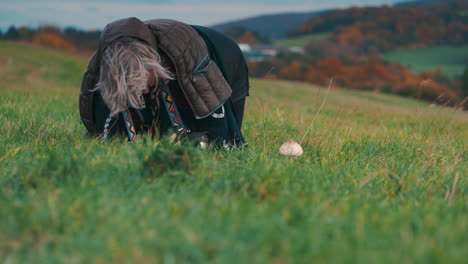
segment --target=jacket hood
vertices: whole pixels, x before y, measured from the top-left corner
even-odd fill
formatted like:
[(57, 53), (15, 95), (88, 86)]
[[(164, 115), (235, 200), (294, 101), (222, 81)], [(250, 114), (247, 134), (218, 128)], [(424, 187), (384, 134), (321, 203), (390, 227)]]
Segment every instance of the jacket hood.
[(123, 37), (129, 37), (137, 39), (146, 43), (150, 45), (153, 49), (157, 49), (156, 41), (151, 31), (142, 21), (135, 17), (130, 17), (132, 18), (127, 18), (118, 20), (108, 24), (104, 29), (99, 42), (98, 50), (101, 55), (105, 48), (112, 44), (116, 40)]

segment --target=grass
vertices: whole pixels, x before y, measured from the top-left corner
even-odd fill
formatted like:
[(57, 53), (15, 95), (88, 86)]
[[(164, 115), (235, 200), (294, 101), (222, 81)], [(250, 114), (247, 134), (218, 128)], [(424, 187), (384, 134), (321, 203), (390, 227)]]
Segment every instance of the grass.
[(81, 78), (87, 59), (15, 43), (0, 42), (0, 125), (2, 129), (0, 140), (0, 262), (17, 263), (311, 263), (464, 263), (468, 256), (467, 225), (467, 113), (388, 95), (331, 89), (320, 113), (303, 143), (304, 155), (294, 159), (278, 155), (278, 146), (290, 139), (300, 140), (326, 95), (325, 89), (302, 83), (253, 79), (243, 130), (250, 147), (234, 151), (216, 150), (205, 151), (185, 145), (172, 145), (163, 140), (146, 140), (137, 144), (123, 143), (117, 140), (104, 144), (94, 139), (88, 140), (81, 137), (83, 127), (79, 121), (77, 97)]
[(279, 39), (273, 40), (273, 44), (278, 46), (291, 47), (303, 47), (311, 41), (314, 40), (322, 40), (327, 38), (331, 34), (329, 33), (317, 33), (319, 34), (314, 34), (306, 35), (301, 37), (293, 38)]
[(442, 69), (443, 74), (451, 78), (452, 78), (463, 73), (464, 68), (468, 67), (468, 46), (457, 47), (443, 46), (426, 48), (416, 49), (407, 49), (392, 51), (383, 54), (385, 59), (392, 62), (398, 62), (408, 67), (415, 72), (434, 71), (439, 67)]

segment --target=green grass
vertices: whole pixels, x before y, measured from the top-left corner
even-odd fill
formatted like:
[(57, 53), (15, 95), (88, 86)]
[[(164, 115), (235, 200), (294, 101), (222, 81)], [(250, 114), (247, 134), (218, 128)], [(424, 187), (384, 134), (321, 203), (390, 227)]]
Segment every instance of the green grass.
[[(163, 140), (146, 140), (137, 144), (123, 143), (117, 140), (107, 143), (82, 138), (78, 112), (78, 94), (80, 81), (87, 59), (24, 45), (0, 42), (0, 240), (0, 262), (11, 263), (353, 263), (464, 263), (468, 257), (467, 248), (468, 215), (466, 194), (468, 114), (462, 112), (384, 94), (331, 90), (328, 95), (326, 89), (302, 83), (278, 81), (253, 80), (243, 129), (250, 147), (232, 151), (203, 150), (183, 145), (172, 145)], [(323, 101), (323, 107), (303, 143), (304, 154), (296, 159), (278, 155), (278, 146), (290, 139), (300, 140)]]
[(408, 67), (415, 72), (434, 71), (439, 67), (442, 69), (443, 74), (451, 78), (453, 78), (458, 75), (462, 74), (465, 67), (468, 67), (468, 46), (457, 47), (442, 46), (438, 47), (415, 49), (407, 49), (392, 51), (383, 54), (385, 59), (392, 62), (398, 62)]
[(311, 41), (314, 40), (322, 40), (327, 38), (331, 34), (329, 33), (320, 33), (316, 34), (312, 34), (300, 37), (294, 38), (279, 39), (273, 40), (273, 44), (278, 46), (291, 47), (303, 47)]

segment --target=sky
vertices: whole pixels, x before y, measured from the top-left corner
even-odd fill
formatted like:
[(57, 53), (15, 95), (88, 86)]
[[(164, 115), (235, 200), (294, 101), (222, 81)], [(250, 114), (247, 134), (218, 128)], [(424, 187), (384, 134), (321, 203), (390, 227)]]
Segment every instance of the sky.
[(121, 18), (134, 16), (144, 20), (159, 18), (167, 18), (182, 21), (188, 23), (209, 26), (215, 24), (262, 14), (270, 14), (286, 12), (296, 12), (313, 11), (334, 8), (343, 8), (353, 6), (378, 5), (391, 4), (403, 0), (197, 0), (90, 0), (0, 0), (0, 28), (4, 30), (11, 25), (36, 27), (45, 24), (53, 24), (61, 27), (72, 26), (84, 29), (101, 29), (108, 23)]

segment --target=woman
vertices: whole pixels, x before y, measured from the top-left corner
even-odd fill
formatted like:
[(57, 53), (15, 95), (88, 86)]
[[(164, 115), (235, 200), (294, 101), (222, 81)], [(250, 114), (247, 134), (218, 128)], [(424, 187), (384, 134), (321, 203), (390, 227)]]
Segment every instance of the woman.
[(245, 142), (241, 132), (245, 100), (249, 90), (248, 71), (244, 58), (236, 43), (222, 34), (207, 28), (198, 26), (190, 26), (174, 20), (152, 20), (143, 22), (135, 18), (127, 18), (108, 24), (102, 34), (98, 48), (92, 57), (83, 78), (80, 96), (80, 113), (82, 121), (89, 134), (100, 136), (106, 139), (117, 134), (126, 134), (131, 141), (136, 141), (139, 134), (146, 132), (153, 133), (158, 129), (161, 134), (171, 133), (176, 137), (185, 136), (218, 145), (239, 146)]

